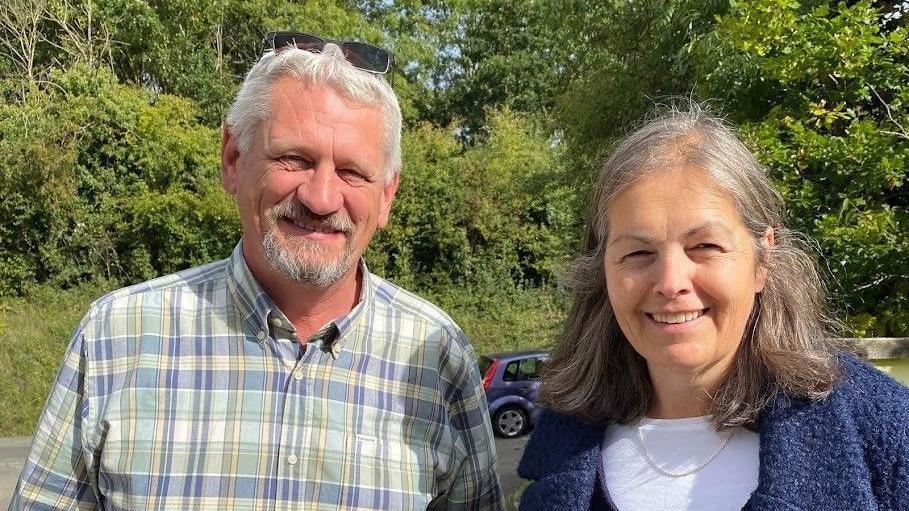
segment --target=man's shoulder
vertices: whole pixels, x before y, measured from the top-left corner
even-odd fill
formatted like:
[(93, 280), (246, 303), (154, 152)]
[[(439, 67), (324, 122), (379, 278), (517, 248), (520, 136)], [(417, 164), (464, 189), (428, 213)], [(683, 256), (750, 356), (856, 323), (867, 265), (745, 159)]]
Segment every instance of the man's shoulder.
[(455, 337), (464, 337), (463, 331), (447, 313), (434, 303), (375, 274), (371, 274), (371, 278), (374, 284), (374, 298), (378, 307), (385, 308), (391, 313), (399, 315), (404, 318), (421, 322), (432, 328), (440, 330)]
[(474, 378), (479, 386), (475, 351), (468, 337), (449, 315), (436, 305), (425, 299), (380, 277), (372, 275), (374, 301), (377, 315), (389, 317), (395, 325), (396, 342), (399, 346), (406, 345), (422, 354), (418, 357), (426, 367), (438, 371), (443, 380), (450, 382), (463, 382), (470, 378)]
[[(198, 266), (112, 291), (92, 302), (81, 324), (84, 327), (90, 323), (104, 317), (125, 312), (137, 314), (148, 308), (159, 310), (163, 307), (173, 309), (187, 307), (198, 308), (197, 298), (204, 293), (210, 297), (214, 294), (224, 294), (226, 288), (228, 264), (229, 260), (225, 259)], [(175, 297), (193, 297), (188, 300), (174, 300)]]

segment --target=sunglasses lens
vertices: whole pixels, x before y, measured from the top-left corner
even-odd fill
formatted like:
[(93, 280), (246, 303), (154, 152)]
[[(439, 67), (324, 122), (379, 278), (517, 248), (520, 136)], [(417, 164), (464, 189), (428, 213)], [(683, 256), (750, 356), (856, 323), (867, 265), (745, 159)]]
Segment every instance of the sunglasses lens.
[(272, 44), (276, 52), (280, 52), (281, 50), (294, 47), (308, 51), (319, 52), (324, 48), (325, 41), (317, 37), (308, 34), (284, 32), (274, 33), (272, 40)]
[(379, 73), (385, 73), (391, 68), (391, 56), (389, 52), (375, 46), (363, 43), (351, 42), (345, 42), (340, 45), (347, 60), (356, 67), (366, 70)]

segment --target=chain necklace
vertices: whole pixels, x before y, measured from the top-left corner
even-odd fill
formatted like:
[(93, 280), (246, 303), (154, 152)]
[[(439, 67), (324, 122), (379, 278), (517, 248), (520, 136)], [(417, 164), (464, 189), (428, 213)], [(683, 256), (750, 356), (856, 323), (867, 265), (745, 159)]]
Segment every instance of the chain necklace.
[(639, 425), (636, 429), (638, 437), (645, 459), (652, 468), (662, 475), (673, 478), (677, 478), (691, 475), (701, 470), (713, 461), (724, 449), (728, 444), (735, 433), (735, 430), (730, 430), (725, 439), (721, 444), (705, 462), (691, 469), (686, 470), (682, 472), (675, 472), (669, 471), (659, 466), (656, 462), (650, 455), (645, 444), (642, 429)]

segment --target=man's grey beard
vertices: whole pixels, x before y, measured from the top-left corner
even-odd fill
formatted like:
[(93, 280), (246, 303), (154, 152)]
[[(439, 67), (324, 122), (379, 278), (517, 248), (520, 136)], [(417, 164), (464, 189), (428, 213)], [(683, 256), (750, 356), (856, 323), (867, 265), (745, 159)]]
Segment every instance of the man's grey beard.
[[(320, 216), (313, 213), (295, 198), (291, 198), (273, 206), (271, 210), (265, 226), (262, 242), (265, 256), (274, 269), (296, 282), (322, 287), (326, 287), (339, 281), (348, 271), (353, 263), (353, 245), (354, 227), (349, 218), (337, 213), (326, 216)], [(278, 219), (305, 219), (312, 223), (331, 227), (344, 233), (346, 237), (344, 252), (335, 260), (331, 260), (332, 252), (326, 251), (319, 244), (303, 239), (285, 239), (285, 244), (280, 243), (277, 225)]]

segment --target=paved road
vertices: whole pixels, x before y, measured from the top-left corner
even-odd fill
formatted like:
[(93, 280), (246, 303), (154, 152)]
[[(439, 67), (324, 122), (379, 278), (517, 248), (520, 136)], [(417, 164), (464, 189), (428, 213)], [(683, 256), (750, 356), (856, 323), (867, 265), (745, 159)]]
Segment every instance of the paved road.
[[(17, 437), (15, 438), (0, 438), (0, 510), (6, 510), (24, 461), (30, 442), (30, 437)], [(516, 439), (496, 439), (496, 447), (499, 459), (501, 482), (505, 495), (509, 496), (520, 487), (521, 482), (515, 471), (528, 436)]]
[(516, 473), (517, 466), (530, 435), (525, 435), (524, 437), (513, 439), (496, 439), (496, 447), (499, 463), (500, 482), (506, 498), (510, 499), (512, 495), (523, 483)]
[(0, 438), (0, 510), (6, 510), (27, 453), (31, 438), (29, 437), (13, 437), (11, 438)]

